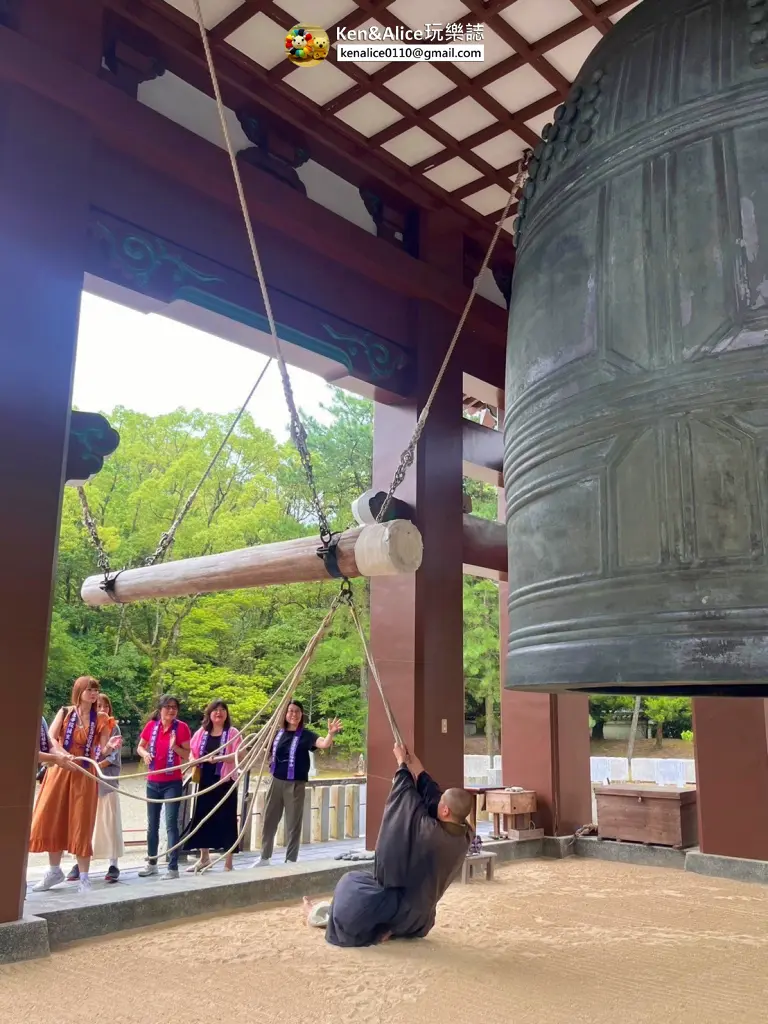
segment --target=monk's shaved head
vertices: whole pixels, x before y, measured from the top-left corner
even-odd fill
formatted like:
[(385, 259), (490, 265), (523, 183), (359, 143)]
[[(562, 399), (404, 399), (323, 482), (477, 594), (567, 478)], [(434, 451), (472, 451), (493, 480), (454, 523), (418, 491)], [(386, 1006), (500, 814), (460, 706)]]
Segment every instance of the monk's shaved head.
[(472, 808), (473, 799), (472, 795), (462, 788), (450, 788), (443, 793), (442, 801), (450, 813), (451, 818), (458, 823), (464, 823)]

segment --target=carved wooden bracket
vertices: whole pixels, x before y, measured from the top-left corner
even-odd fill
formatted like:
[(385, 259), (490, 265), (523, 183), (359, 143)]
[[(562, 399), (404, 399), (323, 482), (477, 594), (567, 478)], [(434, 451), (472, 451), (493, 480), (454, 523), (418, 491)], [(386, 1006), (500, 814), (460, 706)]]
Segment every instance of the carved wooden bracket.
[(306, 189), (296, 171), (310, 159), (310, 153), (305, 139), (299, 132), (291, 132), (288, 126), (279, 126), (263, 114), (242, 110), (237, 112), (238, 121), (253, 147), (241, 152), (238, 158), (270, 174), (306, 196)]
[(377, 236), (404, 250), (410, 255), (418, 259), (418, 210), (414, 208), (404, 208), (401, 203), (395, 201), (376, 186), (360, 186), (359, 193), (377, 228)]
[(153, 80), (165, 74), (165, 67), (159, 59), (138, 49), (124, 40), (116, 38), (107, 42), (103, 58), (103, 62), (99, 77), (109, 82), (133, 98), (137, 97), (139, 84)]

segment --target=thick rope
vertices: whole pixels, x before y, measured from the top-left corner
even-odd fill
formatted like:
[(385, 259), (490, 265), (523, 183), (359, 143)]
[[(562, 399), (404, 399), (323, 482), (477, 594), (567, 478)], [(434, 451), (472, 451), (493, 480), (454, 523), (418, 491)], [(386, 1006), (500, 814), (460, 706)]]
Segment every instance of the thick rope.
[[(176, 533), (195, 501), (201, 489), (215, 466), (247, 408), (272, 361), (271, 356), (265, 364), (240, 409), (232, 421), (222, 441), (198, 482), (186, 500), (182, 508), (167, 531), (161, 537), (155, 552), (146, 558), (144, 564), (149, 567), (162, 560), (174, 541)], [(120, 603), (113, 586), (120, 573), (112, 574), (110, 563), (102, 542), (83, 487), (79, 486), (77, 490), (82, 510), (84, 524), (97, 553), (97, 562), (104, 576), (103, 588), (115, 603)], [(115, 655), (119, 646), (119, 640), (123, 622), (122, 612)]]
[(154, 553), (146, 559), (145, 566), (149, 567), (161, 561), (172, 544), (177, 531), (197, 497), (200, 490), (208, 478), (233, 433), (245, 412), (258, 387), (272, 362), (271, 356), (267, 361), (244, 402), (229, 427), (221, 443), (209, 463), (197, 485), (190, 494), (181, 510), (167, 532), (163, 534)]
[[(327, 541), (332, 534), (317, 494), (309, 453), (306, 449), (306, 434), (295, 407), (288, 373), (283, 356), (242, 180), (230, 134), (223, 101), (207, 30), (204, 21), (200, 0), (193, 0), (198, 27), (210, 77), (220, 123), (231, 166), (242, 215), (279, 365), (285, 393), (291, 415), (292, 433), (306, 472), (321, 529), (321, 537)], [(428, 398), (421, 412), (409, 446), (403, 453), (392, 483), (377, 517), (377, 523), (382, 521), (397, 490), (414, 460), (416, 448), (440, 386), (478, 290), (480, 278), (487, 268), (513, 201), (519, 190), (526, 172), (527, 161), (524, 157), (481, 265), (481, 269), (474, 282), (459, 321)], [(358, 627), (368, 663), (380, 693), (394, 735), (401, 744), (402, 739), (389, 704), (384, 694), (380, 678), (355, 611), (350, 604), (352, 613)]]
[(361, 623), (357, 614), (356, 606), (350, 601), (349, 608), (354, 624), (357, 628), (369, 668), (377, 687), (396, 745), (404, 746), (403, 739), (396, 722), (389, 702), (385, 694), (379, 673), (371, 652)]
[(193, 0), (194, 7), (223, 135), (232, 170), (251, 253), (259, 284), (281, 377), (283, 388), (291, 419), (291, 434), (299, 454), (307, 479), (315, 512), (320, 526), (321, 539), (325, 542), (331, 539), (332, 533), (317, 490), (311, 458), (307, 444), (307, 434), (296, 407), (289, 375), (283, 355), (256, 240), (234, 148), (228, 126), (217, 74), (199, 0)]
[[(268, 721), (255, 736), (248, 737), (247, 742), (254, 747), (241, 767), (236, 763), (242, 779), (262, 753), (262, 758), (255, 792), (251, 804), (235, 843), (232, 848), (201, 868), (200, 872), (205, 871), (237, 849), (252, 817), (258, 792), (262, 782), (268, 755), (271, 751), (274, 739), (283, 723), (288, 705), (314, 657), (318, 646), (330, 627), (343, 598), (340, 594), (334, 601), (319, 627), (307, 645), (302, 656), (270, 700), (280, 691), (284, 691), (279, 704)], [(92, 758), (76, 757), (72, 768), (94, 779), (94, 773), (85, 768), (80, 762), (91, 764), (100, 782), (113, 791), (148, 804), (155, 803), (165, 804), (180, 803), (196, 798), (200, 792), (210, 792), (224, 785), (229, 786), (222, 798), (203, 819), (174, 846), (166, 850), (166, 854), (184, 846), (227, 800), (232, 782), (229, 777), (223, 777), (211, 786), (201, 791), (176, 798), (161, 799), (151, 798), (120, 790), (114, 777), (105, 777), (99, 765)], [(205, 763), (209, 757), (188, 760), (184, 767)], [(264, 708), (244, 726), (241, 735), (262, 712)], [(213, 760), (223, 760), (225, 756), (218, 751), (218, 756), (214, 755)], [(242, 745), (235, 753), (236, 760), (242, 749)], [(158, 769), (159, 773), (178, 769)]]
[(488, 267), (510, 209), (523, 184), (531, 152), (527, 151), (521, 160), (517, 174), (502, 214), (497, 224), (478, 273), (474, 281), (463, 310), (427, 400), (419, 416), (411, 439), (407, 447), (403, 452), (386, 496), (377, 517), (377, 522), (382, 522), (397, 490), (404, 480), (408, 470), (413, 464), (415, 457), (415, 451), (430, 413), (435, 398), (446, 372), (478, 291), (481, 278)]
[[(291, 417), (291, 432), (303, 464), (323, 539), (330, 539), (331, 531), (316, 489), (306, 433), (296, 407), (289, 375), (283, 355), (242, 181), (226, 118), (222, 96), (199, 0), (193, 1), (220, 122), (230, 162), (253, 261), (260, 287), (286, 399)], [(377, 517), (377, 522), (381, 522), (415, 458), (415, 451), (441, 384), (479, 288), (480, 279), (488, 267), (511, 206), (523, 183), (530, 153), (520, 161), (519, 170), (500, 217), (429, 395), (419, 416), (411, 441), (403, 453), (388, 492)], [(270, 358), (206, 471), (169, 530), (163, 535), (156, 551), (144, 564), (151, 565), (163, 557), (172, 543), (175, 533), (212, 469), (270, 364)], [(285, 708), (308, 666), (341, 601), (349, 592), (342, 591), (289, 677), (292, 684), (272, 718), (279, 722), (278, 711)], [(368, 665), (377, 687), (396, 743), (402, 744), (403, 740), (381, 682), (381, 678), (350, 595), (347, 604), (359, 634)], [(78, 488), (86, 524), (98, 552), (99, 564), (108, 580), (109, 562), (100, 540), (82, 488)], [(197, 794), (165, 801), (125, 794), (148, 803), (176, 802), (196, 797)], [(247, 825), (246, 821), (234, 847), (204, 867), (204, 871), (237, 848)], [(268, 726), (273, 737), (278, 731), (271, 719), (255, 739), (257, 749), (261, 747), (260, 738)], [(102, 782), (109, 787), (111, 781), (102, 776), (98, 765), (91, 761)], [(188, 761), (187, 766), (211, 760), (205, 757), (197, 761)], [(262, 762), (256, 792), (261, 784), (264, 766)], [(76, 764), (75, 768), (91, 776), (91, 772)], [(256, 803), (255, 794), (251, 804), (251, 816)], [(224, 778), (205, 792), (228, 780)], [(269, 745), (265, 744), (264, 762)], [(214, 814), (219, 805), (203, 820)]]

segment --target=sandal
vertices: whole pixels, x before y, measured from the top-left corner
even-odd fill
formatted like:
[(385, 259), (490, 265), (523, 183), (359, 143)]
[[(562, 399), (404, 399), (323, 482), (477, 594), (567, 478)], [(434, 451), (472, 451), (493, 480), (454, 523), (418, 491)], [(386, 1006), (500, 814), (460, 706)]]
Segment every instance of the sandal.
[(187, 868), (185, 873), (199, 873), (202, 868), (210, 866), (210, 860), (206, 861), (200, 860), (193, 865)]

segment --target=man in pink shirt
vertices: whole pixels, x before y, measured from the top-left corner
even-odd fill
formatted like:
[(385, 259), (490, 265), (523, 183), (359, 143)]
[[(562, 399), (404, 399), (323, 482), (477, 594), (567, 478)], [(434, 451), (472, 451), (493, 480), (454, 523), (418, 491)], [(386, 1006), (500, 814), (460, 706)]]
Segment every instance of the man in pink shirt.
[(157, 858), (159, 845), (160, 808), (165, 807), (165, 816), (169, 854), (167, 872), (163, 877), (167, 879), (179, 878), (178, 863), (178, 849), (171, 849), (179, 844), (178, 820), (180, 805), (178, 799), (182, 794), (182, 762), (189, 758), (191, 735), (188, 725), (178, 719), (179, 706), (176, 698), (166, 695), (160, 698), (156, 711), (142, 732), (137, 751), (149, 770), (147, 781), (147, 798), (154, 800), (177, 801), (163, 804), (153, 803), (147, 804), (148, 822), (147, 836), (148, 860), (146, 868), (139, 872), (139, 877), (149, 877), (158, 874)]

